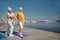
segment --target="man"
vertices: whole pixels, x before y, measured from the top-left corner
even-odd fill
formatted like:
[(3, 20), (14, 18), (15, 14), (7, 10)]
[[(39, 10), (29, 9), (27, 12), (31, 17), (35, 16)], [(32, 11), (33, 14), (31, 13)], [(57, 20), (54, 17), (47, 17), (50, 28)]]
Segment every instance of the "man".
[(13, 33), (13, 31), (14, 27), (12, 23), (13, 23), (14, 15), (12, 11), (12, 8), (8, 7), (7, 19), (8, 26), (7, 30), (5, 34), (9, 34), (9, 36), (14, 36)]
[(21, 37), (23, 37), (22, 33), (23, 29), (24, 19), (23, 8), (21, 7), (20, 6), (19, 10), (15, 15), (17, 18), (19, 25), (19, 32), (21, 33), (19, 33)]

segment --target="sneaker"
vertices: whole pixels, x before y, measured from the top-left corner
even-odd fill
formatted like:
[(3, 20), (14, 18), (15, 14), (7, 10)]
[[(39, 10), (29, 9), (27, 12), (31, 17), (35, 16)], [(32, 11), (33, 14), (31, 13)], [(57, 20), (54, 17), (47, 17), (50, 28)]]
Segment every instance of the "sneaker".
[(5, 34), (7, 35), (7, 31)]
[(15, 35), (8, 35), (12, 37)]
[(23, 38), (23, 36), (24, 35), (20, 34), (20, 37)]

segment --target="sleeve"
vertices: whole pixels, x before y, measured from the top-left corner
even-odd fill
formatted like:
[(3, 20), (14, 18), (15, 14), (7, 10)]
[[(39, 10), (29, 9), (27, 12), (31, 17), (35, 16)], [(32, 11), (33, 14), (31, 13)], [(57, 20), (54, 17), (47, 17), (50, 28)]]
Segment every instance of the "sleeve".
[(7, 20), (9, 16), (8, 12), (6, 16), (7, 16)]

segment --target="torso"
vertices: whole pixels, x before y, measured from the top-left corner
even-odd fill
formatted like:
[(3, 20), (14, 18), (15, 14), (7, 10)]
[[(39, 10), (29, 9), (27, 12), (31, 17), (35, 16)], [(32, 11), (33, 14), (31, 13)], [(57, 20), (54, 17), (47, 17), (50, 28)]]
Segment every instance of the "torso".
[(13, 15), (15, 14), (11, 13), (13, 14), (8, 13), (7, 15), (7, 17), (8, 15), (7, 20), (13, 22)]
[(18, 12), (17, 14), (17, 18), (19, 22), (24, 22), (24, 17), (23, 12)]

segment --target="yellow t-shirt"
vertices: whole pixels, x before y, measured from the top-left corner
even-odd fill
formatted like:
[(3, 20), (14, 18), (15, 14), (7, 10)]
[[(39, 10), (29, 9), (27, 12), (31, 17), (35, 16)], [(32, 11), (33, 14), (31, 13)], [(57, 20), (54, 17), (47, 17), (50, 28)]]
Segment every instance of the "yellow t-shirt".
[(20, 22), (24, 22), (24, 16), (23, 12), (18, 12), (14, 15), (16, 16), (18, 21)]

